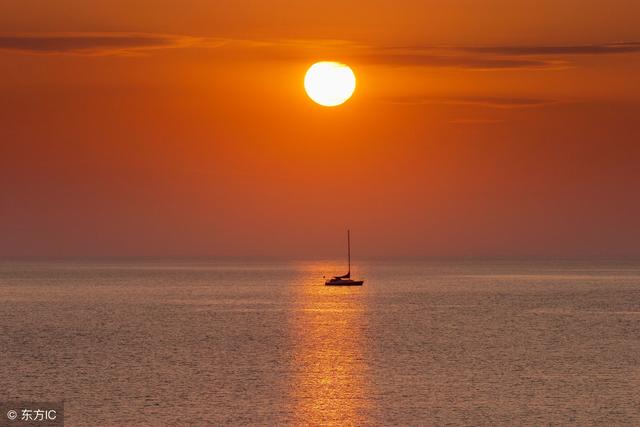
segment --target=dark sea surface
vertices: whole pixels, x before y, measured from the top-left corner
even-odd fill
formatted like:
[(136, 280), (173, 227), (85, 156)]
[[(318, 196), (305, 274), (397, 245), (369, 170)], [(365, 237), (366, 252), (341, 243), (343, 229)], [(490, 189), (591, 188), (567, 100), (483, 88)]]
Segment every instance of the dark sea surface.
[(640, 425), (640, 263), (624, 262), (531, 261), (365, 262), (354, 265), (355, 277), (367, 280), (362, 288), (323, 287), (322, 275), (343, 274), (340, 262), (172, 261), (153, 260), (134, 262), (0, 262), (0, 400), (65, 400), (66, 426), (218, 425)]

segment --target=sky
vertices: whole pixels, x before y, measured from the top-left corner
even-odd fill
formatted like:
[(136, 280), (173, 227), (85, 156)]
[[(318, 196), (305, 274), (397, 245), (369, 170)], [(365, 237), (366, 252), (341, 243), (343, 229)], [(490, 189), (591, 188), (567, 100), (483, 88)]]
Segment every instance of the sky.
[[(317, 258), (343, 256), (345, 229), (352, 228), (354, 257), (561, 257), (640, 258), (640, 2), (633, 0), (536, 0), (368, 1), (132, 0), (5, 0), (0, 3), (0, 258), (45, 257), (140, 257), (239, 256)], [(310, 65), (323, 59), (348, 63), (358, 79), (354, 96), (342, 106), (327, 109), (312, 102), (303, 91), (304, 74)]]

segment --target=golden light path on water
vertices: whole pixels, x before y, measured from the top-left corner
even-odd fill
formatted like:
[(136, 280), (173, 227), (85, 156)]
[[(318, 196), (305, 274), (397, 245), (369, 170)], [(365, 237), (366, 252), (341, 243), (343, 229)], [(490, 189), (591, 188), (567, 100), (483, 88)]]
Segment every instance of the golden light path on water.
[[(296, 300), (297, 308), (291, 325), (296, 346), (292, 359), (294, 374), (291, 379), (291, 400), (294, 404), (293, 413), (295, 425), (361, 425), (365, 423), (369, 405), (369, 385), (366, 358), (364, 352), (363, 332), (365, 327), (362, 321), (365, 308), (363, 296), (363, 288), (340, 288), (323, 286), (316, 278), (296, 287)], [(340, 271), (343, 266), (326, 264), (320, 267), (316, 265), (308, 270), (323, 271)]]

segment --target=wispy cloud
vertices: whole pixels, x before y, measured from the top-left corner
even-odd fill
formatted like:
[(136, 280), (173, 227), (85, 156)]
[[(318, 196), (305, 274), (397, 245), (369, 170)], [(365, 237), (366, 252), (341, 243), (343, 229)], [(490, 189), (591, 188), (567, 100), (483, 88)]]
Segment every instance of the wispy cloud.
[(603, 55), (640, 53), (640, 42), (626, 42), (580, 45), (544, 45), (502, 46), (449, 46), (427, 45), (401, 46), (378, 46), (344, 40), (293, 39), (269, 40), (250, 40), (228, 39), (224, 45), (235, 54), (245, 57), (268, 58), (276, 60), (303, 60), (322, 57), (355, 61), (367, 64), (404, 67), (412, 66), (419, 67), (464, 69), (471, 70), (495, 70), (514, 69), (555, 70), (573, 67), (574, 55)]
[(241, 39), (141, 33), (102, 33), (78, 32), (74, 33), (28, 33), (0, 35), (0, 50), (18, 51), (26, 54), (127, 55), (138, 54), (155, 50), (185, 48), (220, 49), (214, 55), (231, 60), (239, 59), (254, 60), (308, 61), (320, 58), (358, 62), (364, 64), (406, 67), (448, 68), (466, 70), (491, 70), (522, 69), (545, 70), (571, 68), (575, 55), (594, 55), (631, 54), (640, 52), (640, 42), (624, 42), (583, 45), (533, 46), (437, 46), (433, 45), (401, 46), (380, 46), (345, 40), (307, 39)]
[(35, 54), (69, 54), (92, 55), (123, 54), (139, 53), (150, 50), (172, 48), (179, 48), (205, 44), (205, 42), (212, 46), (216, 45), (214, 39), (205, 39), (187, 36), (138, 33), (22, 33), (18, 34), (0, 35), (0, 50), (9, 50)]
[(607, 55), (612, 54), (635, 53), (640, 52), (640, 42), (621, 42), (617, 43), (594, 44), (584, 45), (542, 45), (534, 46), (530, 45), (526, 46), (495, 46), (473, 47), (462, 47), (457, 49), (464, 51), (476, 53), (505, 55), (510, 56), (537, 56), (560, 55)]
[(412, 105), (422, 105), (429, 104), (446, 105), (467, 106), (498, 109), (519, 109), (543, 107), (560, 103), (558, 100), (537, 98), (511, 97), (468, 96), (450, 97), (406, 96), (408, 97), (400, 97), (388, 98), (383, 100), (390, 103)]
[(552, 59), (521, 57), (483, 53), (469, 53), (458, 48), (429, 46), (417, 47), (391, 47), (370, 45), (344, 40), (242, 40), (227, 40), (224, 46), (225, 51), (230, 57), (257, 58), (276, 60), (316, 60), (320, 58), (349, 61), (365, 64), (404, 67), (423, 67), (480, 70), (509, 69), (513, 68), (526, 69), (554, 69), (567, 67), (567, 63), (557, 58)]
[(373, 52), (362, 56), (357, 56), (356, 59), (363, 60), (368, 63), (395, 66), (412, 66), (485, 70), (520, 68), (531, 69), (556, 68), (566, 67), (566, 62), (552, 61), (542, 59), (512, 58), (494, 57), (487, 55), (443, 55), (419, 53), (389, 53)]
[(619, 42), (611, 43), (580, 45), (560, 45), (486, 46), (446, 46), (424, 45), (385, 47), (371, 47), (361, 57), (370, 62), (388, 65), (438, 67), (485, 70), (519, 68), (530, 69), (560, 69), (572, 67), (572, 57), (578, 55), (603, 55), (640, 53), (640, 42)]
[(484, 118), (460, 118), (449, 121), (449, 123), (453, 124), (470, 125), (480, 125), (495, 124), (504, 123), (504, 119)]

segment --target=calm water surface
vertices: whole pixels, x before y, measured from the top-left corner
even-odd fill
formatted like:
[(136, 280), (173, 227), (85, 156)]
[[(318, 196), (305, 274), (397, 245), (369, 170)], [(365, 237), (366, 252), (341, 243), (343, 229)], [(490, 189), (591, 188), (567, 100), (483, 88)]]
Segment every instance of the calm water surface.
[(146, 261), (142, 262), (5, 262), (0, 264), (0, 400), (65, 400), (67, 425), (133, 426), (138, 425), (436, 425), (640, 425), (640, 263), (606, 262), (372, 262), (356, 265), (357, 276), (367, 280), (362, 288), (323, 287), (322, 275), (342, 273), (341, 262)]

